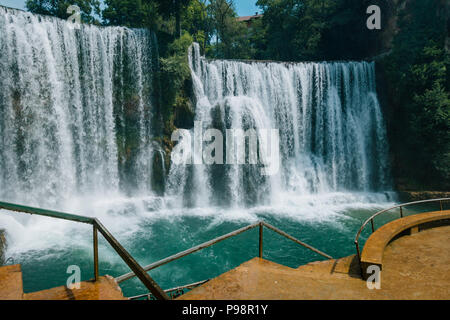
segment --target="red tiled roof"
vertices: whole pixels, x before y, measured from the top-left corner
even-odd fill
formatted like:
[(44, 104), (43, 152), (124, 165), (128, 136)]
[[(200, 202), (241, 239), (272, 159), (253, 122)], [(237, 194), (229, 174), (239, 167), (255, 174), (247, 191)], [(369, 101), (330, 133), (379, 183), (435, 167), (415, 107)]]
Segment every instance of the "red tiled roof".
[(260, 18), (264, 15), (260, 14), (256, 14), (258, 15), (249, 16), (245, 16), (239, 17), (238, 16), (237, 21), (241, 22), (245, 21), (249, 21), (253, 19)]

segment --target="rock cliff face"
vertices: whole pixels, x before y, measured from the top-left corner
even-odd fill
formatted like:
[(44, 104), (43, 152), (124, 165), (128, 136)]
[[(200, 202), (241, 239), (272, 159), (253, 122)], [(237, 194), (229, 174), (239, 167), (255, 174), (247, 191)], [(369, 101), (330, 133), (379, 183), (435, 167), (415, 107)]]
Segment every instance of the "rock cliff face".
[(399, 15), (405, 9), (406, 3), (411, 0), (395, 0), (387, 1), (381, 0), (377, 1), (375, 0), (373, 4), (379, 5), (381, 12), (381, 30), (372, 30), (375, 34), (374, 43), (369, 49), (369, 54), (365, 59), (377, 61), (382, 59), (391, 53), (393, 45), (393, 40), (399, 29), (397, 24)]

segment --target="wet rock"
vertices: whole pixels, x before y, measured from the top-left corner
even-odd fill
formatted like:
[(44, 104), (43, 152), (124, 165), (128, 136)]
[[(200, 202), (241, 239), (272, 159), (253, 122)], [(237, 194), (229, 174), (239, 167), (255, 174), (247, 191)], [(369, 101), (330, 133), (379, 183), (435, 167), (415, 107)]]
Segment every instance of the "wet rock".
[(401, 202), (408, 202), (424, 200), (432, 199), (445, 198), (450, 198), (450, 192), (444, 191), (399, 191), (398, 194), (399, 198)]

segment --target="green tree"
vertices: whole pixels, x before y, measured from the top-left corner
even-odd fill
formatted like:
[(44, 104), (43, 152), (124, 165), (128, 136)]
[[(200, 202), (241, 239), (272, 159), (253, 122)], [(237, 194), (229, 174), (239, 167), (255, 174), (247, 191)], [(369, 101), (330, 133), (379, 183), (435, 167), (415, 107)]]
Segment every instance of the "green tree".
[(381, 66), (386, 70), (384, 79), (388, 89), (389, 109), (391, 109), (391, 120), (388, 128), (394, 159), (394, 172), (398, 181), (398, 189), (423, 189), (434, 188), (446, 190), (450, 189), (450, 105), (449, 96), (450, 82), (450, 60), (448, 52), (445, 48), (447, 21), (445, 3), (438, 1), (411, 1), (399, 13), (398, 23), (399, 31), (394, 39), (392, 53), (381, 62)]
[(360, 59), (370, 56), (377, 47), (379, 31), (367, 30), (366, 25), (366, 8), (371, 4), (379, 4), (383, 13), (386, 6), (385, 1), (377, 0), (342, 0), (338, 1), (332, 0), (258, 0), (257, 4), (264, 10), (263, 23), (265, 30), (267, 56), (279, 60), (315, 60)]
[(321, 32), (324, 26), (321, 18), (311, 5), (312, 1), (298, 0), (260, 0), (256, 3), (263, 9), (263, 22), (267, 29), (267, 55), (277, 60), (299, 60), (310, 59), (317, 54), (318, 45), (321, 39)]
[(199, 1), (201, 0), (192, 0), (186, 8), (182, 13), (182, 18), (181, 29), (188, 32), (192, 36), (194, 41), (198, 42), (201, 46), (203, 51), (205, 50), (206, 46), (210, 39), (211, 33), (210, 21), (207, 16), (206, 5), (207, 0)]
[[(154, 0), (158, 5), (158, 9), (160, 14), (165, 18), (170, 18), (175, 17), (175, 35), (178, 39), (181, 35), (181, 20), (182, 12), (189, 4), (192, 0)], [(146, 1), (152, 1), (148, 0)]]
[(71, 14), (67, 13), (67, 8), (71, 5), (76, 5), (80, 8), (81, 18), (83, 22), (88, 23), (99, 23), (96, 16), (100, 14), (100, 0), (26, 0), (26, 6), (27, 10), (33, 13), (48, 15), (54, 16), (63, 19), (67, 19)]
[(192, 44), (193, 40), (189, 33), (185, 32), (181, 37), (174, 40), (168, 47), (167, 58), (160, 58), (160, 77), (161, 85), (165, 90), (163, 97), (161, 113), (164, 124), (164, 136), (169, 137), (175, 128), (174, 123), (176, 114), (181, 110), (188, 110), (187, 101), (189, 100), (190, 72), (188, 61), (188, 47)]
[(232, 1), (226, 0), (211, 0), (209, 5), (207, 9), (213, 23), (213, 28), (216, 33), (216, 37), (217, 43), (221, 39), (226, 37), (225, 33), (226, 33), (228, 25), (236, 16), (235, 10)]
[(264, 24), (262, 19), (255, 19), (252, 23), (251, 27), (248, 31), (248, 54), (252, 59), (261, 60), (269, 60), (272, 58), (267, 55), (267, 47), (268, 43), (267, 38), (267, 28)]
[(215, 38), (215, 44), (211, 49), (210, 54), (217, 58), (239, 58), (243, 59), (250, 58), (250, 41), (245, 24), (238, 22), (236, 13), (233, 1), (229, 0), (210, 0), (210, 3), (207, 8), (209, 18), (212, 31)]
[(138, 28), (145, 27), (154, 29), (158, 18), (157, 9), (157, 5), (154, 1), (131, 0), (105, 0), (105, 4), (106, 6), (102, 12), (102, 16), (105, 24), (131, 27)]

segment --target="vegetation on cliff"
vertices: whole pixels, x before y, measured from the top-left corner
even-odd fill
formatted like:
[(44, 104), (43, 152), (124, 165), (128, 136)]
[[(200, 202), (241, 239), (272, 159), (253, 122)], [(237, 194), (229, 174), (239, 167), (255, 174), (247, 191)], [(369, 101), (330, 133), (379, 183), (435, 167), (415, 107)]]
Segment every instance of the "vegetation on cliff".
[(167, 156), (174, 144), (170, 139), (172, 132), (177, 128), (189, 128), (193, 127), (194, 112), (191, 100), (191, 83), (190, 72), (187, 55), (189, 46), (193, 43), (193, 38), (186, 31), (180, 38), (176, 39), (168, 45), (167, 58), (161, 58), (159, 75), (160, 83), (162, 89), (161, 102), (161, 114), (163, 125), (161, 137)]
[(100, 5), (100, 0), (26, 0), (26, 6), (28, 11), (39, 14), (49, 15), (64, 19), (66, 19), (72, 14), (67, 12), (69, 6), (74, 5), (78, 6), (80, 9), (80, 13), (82, 22), (89, 23), (99, 24), (100, 22), (97, 18), (101, 12)]
[(398, 8), (398, 31), (393, 42), (392, 53), (384, 58), (379, 64), (384, 70), (383, 80), (387, 89), (387, 93), (389, 112), (389, 122), (388, 131), (392, 149), (394, 174), (397, 178), (397, 189), (422, 190), (433, 189), (450, 190), (450, 97), (449, 93), (450, 85), (450, 58), (445, 46), (448, 33), (448, 10), (444, 1), (407, 1), (402, 9)]

